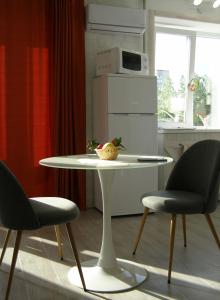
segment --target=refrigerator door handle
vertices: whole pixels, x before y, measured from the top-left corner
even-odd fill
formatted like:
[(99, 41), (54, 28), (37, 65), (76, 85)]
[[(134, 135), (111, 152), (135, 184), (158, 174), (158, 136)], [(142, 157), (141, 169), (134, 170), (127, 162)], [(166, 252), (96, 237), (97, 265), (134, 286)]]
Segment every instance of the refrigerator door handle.
[(151, 116), (156, 114), (154, 113), (137, 113), (133, 115), (144, 116)]
[(130, 116), (128, 115), (132, 116), (130, 115), (140, 116), (144, 116), (155, 115), (155, 113), (110, 113), (107, 115), (111, 115), (124, 116)]
[(110, 113), (108, 114), (120, 116), (120, 115), (123, 116), (127, 116), (131, 114), (128, 113)]

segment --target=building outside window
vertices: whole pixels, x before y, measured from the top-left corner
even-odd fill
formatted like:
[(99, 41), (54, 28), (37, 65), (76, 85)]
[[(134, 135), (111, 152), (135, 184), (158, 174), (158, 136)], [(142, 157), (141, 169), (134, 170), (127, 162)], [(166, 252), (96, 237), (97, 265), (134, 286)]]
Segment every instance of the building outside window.
[(156, 31), (156, 46), (155, 61), (158, 89), (158, 121), (160, 127), (189, 127), (196, 126), (220, 128), (220, 121), (218, 115), (218, 111), (220, 111), (220, 77), (219, 73), (220, 67), (220, 36), (215, 36), (205, 33), (177, 29), (161, 28)]

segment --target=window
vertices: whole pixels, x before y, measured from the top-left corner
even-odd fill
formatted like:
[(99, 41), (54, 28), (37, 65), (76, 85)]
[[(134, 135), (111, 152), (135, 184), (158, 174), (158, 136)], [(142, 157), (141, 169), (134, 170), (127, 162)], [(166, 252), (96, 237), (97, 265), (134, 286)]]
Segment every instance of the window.
[(220, 66), (220, 37), (191, 31), (159, 28), (156, 33), (156, 47), (155, 60), (156, 72), (158, 83), (158, 116), (159, 126), (164, 127), (185, 127), (198, 126), (220, 128), (220, 123), (218, 115), (220, 108), (220, 78), (219, 74)]

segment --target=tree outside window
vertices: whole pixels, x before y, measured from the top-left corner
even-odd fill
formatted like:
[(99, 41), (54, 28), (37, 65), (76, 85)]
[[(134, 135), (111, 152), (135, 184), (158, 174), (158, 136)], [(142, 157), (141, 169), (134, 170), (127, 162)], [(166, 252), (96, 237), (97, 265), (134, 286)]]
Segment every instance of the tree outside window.
[(211, 109), (211, 81), (208, 77), (207, 75), (200, 76), (196, 73), (193, 78), (188, 85), (188, 87), (189, 91), (193, 93), (193, 125), (196, 126), (204, 126), (208, 125), (208, 122)]
[(172, 121), (182, 123), (184, 120), (184, 107), (186, 91), (186, 80), (182, 74), (179, 81), (179, 86), (175, 90), (173, 82), (169, 74), (169, 70), (157, 70), (158, 82), (158, 119), (165, 122), (168, 121)]
[[(158, 78), (158, 119), (164, 122), (168, 121), (172, 121), (180, 123), (184, 123), (184, 104), (186, 96), (186, 82), (185, 78), (182, 74), (179, 81), (179, 87), (175, 90), (173, 82), (170, 76), (168, 70), (157, 70)], [(211, 81), (207, 75), (200, 76), (197, 74), (195, 74), (192, 80), (189, 82), (188, 87), (189, 91), (193, 94), (193, 126), (207, 126), (211, 109)]]

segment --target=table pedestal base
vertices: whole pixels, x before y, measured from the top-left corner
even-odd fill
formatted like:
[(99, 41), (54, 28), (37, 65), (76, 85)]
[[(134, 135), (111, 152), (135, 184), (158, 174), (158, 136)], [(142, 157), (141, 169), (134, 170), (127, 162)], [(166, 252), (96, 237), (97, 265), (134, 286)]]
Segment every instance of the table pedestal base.
[[(136, 287), (146, 280), (149, 275), (145, 269), (138, 266), (134, 263), (130, 261), (119, 259), (117, 259), (117, 268), (107, 269), (102, 268), (97, 266), (98, 259), (94, 259), (89, 261), (82, 263), (82, 269), (86, 285), (87, 290), (95, 292), (106, 293), (111, 293), (124, 291), (132, 289)], [(71, 283), (82, 288), (82, 286), (77, 267), (73, 267), (69, 272), (68, 277)]]

